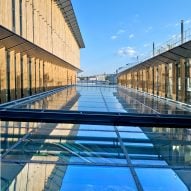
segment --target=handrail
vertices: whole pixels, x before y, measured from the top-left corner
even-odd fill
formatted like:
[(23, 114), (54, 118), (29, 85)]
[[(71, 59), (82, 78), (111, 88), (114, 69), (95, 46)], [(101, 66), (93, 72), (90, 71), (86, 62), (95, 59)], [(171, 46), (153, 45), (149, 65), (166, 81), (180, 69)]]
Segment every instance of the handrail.
[(170, 39), (158, 45), (154, 48), (154, 53), (153, 55), (153, 51), (146, 54), (148, 55), (141, 59), (140, 59), (136, 62), (128, 64), (126, 67), (121, 67), (118, 69), (118, 73), (120, 73), (139, 64), (146, 61), (147, 60), (152, 58), (165, 52), (170, 50), (187, 42), (191, 40), (191, 28), (187, 28), (183, 33), (183, 40), (182, 42), (181, 35), (182, 34), (172, 35), (174, 36)]

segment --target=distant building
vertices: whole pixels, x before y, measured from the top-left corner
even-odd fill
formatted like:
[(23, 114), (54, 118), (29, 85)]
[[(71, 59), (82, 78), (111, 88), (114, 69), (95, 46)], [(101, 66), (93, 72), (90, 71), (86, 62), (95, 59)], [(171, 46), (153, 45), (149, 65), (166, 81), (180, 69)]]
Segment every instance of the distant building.
[(97, 83), (102, 84), (117, 84), (117, 78), (116, 74), (99, 74), (97, 75), (91, 76), (81, 77), (83, 76), (79, 77), (78, 76), (78, 81), (81, 82), (85, 82), (94, 83), (92, 82), (99, 84)]
[(110, 81), (109, 82), (109, 84), (117, 84), (117, 78), (116, 74), (109, 74), (106, 76), (106, 80)]

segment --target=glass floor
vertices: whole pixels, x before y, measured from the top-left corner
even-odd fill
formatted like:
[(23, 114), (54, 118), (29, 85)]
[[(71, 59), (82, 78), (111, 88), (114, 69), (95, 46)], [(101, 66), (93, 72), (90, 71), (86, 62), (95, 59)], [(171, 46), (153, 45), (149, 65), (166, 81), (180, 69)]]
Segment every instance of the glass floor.
[[(52, 123), (0, 121), (1, 131), (1, 190), (27, 190), (36, 191), (40, 190), (87, 191), (101, 190), (116, 191), (133, 191), (138, 190), (153, 191), (182, 191), (191, 189), (191, 128), (148, 127), (96, 125), (72, 124), (58, 124)], [(70, 111), (89, 111), (112, 112), (139, 113), (158, 114), (156, 113), (169, 114), (177, 114), (190, 115), (191, 111), (189, 107), (182, 107), (177, 103), (167, 101), (156, 98), (134, 91), (115, 86), (74, 86), (62, 90), (41, 99), (29, 99), (28, 101), (14, 102), (8, 105), (3, 105), (4, 108), (24, 109), (54, 109)]]

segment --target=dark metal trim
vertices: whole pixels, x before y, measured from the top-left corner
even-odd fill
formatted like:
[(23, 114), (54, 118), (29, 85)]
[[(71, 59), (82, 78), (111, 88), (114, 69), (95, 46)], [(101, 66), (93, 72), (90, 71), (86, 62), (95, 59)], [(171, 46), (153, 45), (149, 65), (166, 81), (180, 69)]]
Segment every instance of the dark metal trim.
[(174, 49), (170, 50), (169, 51), (169, 52), (177, 56), (184, 58), (186, 58), (184, 55), (177, 53), (173, 51), (172, 50)]
[(185, 49), (183, 50), (191, 51), (191, 49), (189, 49), (181, 45), (180, 48)]
[[(52, 161), (46, 160), (48, 161), (42, 160), (29, 160), (23, 159), (25, 160), (18, 159), (20, 160), (14, 159), (16, 160), (10, 159), (2, 159), (1, 161), (2, 163), (17, 164), (25, 165), (26, 163), (41, 164), (52, 164), (64, 166), (69, 165), (76, 165), (93, 166), (100, 166), (117, 167), (127, 167), (131, 166), (130, 164), (126, 164), (110, 163), (97, 163), (79, 162), (74, 162), (56, 161)], [(179, 165), (181, 166), (175, 165), (158, 165), (136, 164), (131, 165), (135, 168), (162, 168), (167, 169), (180, 170), (184, 169), (185, 170), (190, 170), (191, 168), (190, 166), (185, 166)]]
[(12, 121), (35, 122), (58, 123), (86, 124), (106, 125), (127, 126), (132, 126), (151, 127), (155, 127), (184, 128), (191, 128), (191, 115), (182, 115), (148, 114), (125, 113), (105, 112), (97, 112), (75, 111), (53, 110), (46, 110), (26, 109), (22, 109), (0, 108), (0, 119), (3, 121)]
[[(160, 56), (172, 61), (175, 61), (173, 62), (177, 61), (177, 60), (170, 58), (169, 57), (164, 55), (165, 54), (161, 54)], [(168, 62), (168, 64), (169, 64), (169, 63)]]
[(125, 147), (119, 132), (116, 126), (114, 126), (114, 128), (116, 132), (118, 140), (120, 144), (121, 148), (122, 149), (126, 159), (127, 163), (128, 165), (129, 163), (129, 167), (133, 178), (135, 182), (136, 186), (138, 190), (139, 191), (143, 191), (143, 188), (136, 172), (134, 167), (132, 165), (131, 159), (130, 159), (127, 148)]

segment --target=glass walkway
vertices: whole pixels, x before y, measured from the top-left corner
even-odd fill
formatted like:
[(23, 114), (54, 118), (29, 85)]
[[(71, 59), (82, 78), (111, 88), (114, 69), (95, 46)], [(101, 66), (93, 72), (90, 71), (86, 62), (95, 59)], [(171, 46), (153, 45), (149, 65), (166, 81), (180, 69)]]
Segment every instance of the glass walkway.
[[(95, 123), (97, 119), (97, 112), (101, 112), (105, 115), (106, 114), (122, 116), (130, 114), (134, 116), (148, 115), (142, 117), (142, 120), (153, 115), (160, 116), (172, 115), (171, 121), (176, 120), (176, 115), (187, 119), (191, 119), (191, 106), (162, 99), (130, 89), (122, 87), (105, 85), (95, 86), (82, 86), (78, 85), (67, 88), (61, 88), (34, 96), (0, 105), (1, 147), (1, 190), (29, 190), (34, 191), (42, 190), (85, 191), (93, 190), (132, 191), (151, 191), (155, 190), (176, 191), (191, 190), (191, 126), (185, 127), (186, 120), (182, 122), (182, 126), (177, 127), (160, 125), (149, 125), (148, 121), (143, 125), (138, 126), (130, 125), (120, 125), (120, 123), (109, 124)], [(31, 119), (36, 117), (36, 112), (40, 118), (41, 113), (46, 115), (46, 111), (52, 111), (57, 114), (63, 112), (74, 112), (71, 114), (78, 114), (79, 119), (72, 123), (72, 118), (68, 122), (60, 123), (54, 122), (47, 117), (45, 120), (33, 121), (28, 119), (26, 114), (31, 111), (30, 115)], [(86, 113), (94, 113), (92, 122), (85, 123), (87, 119)], [(10, 118), (2, 117), (5, 111), (14, 112)], [(136, 124), (135, 117), (134, 120), (131, 124)], [(21, 111), (24, 116), (19, 116)], [(51, 114), (49, 118), (55, 118)], [(82, 119), (82, 123), (76, 123)]]

